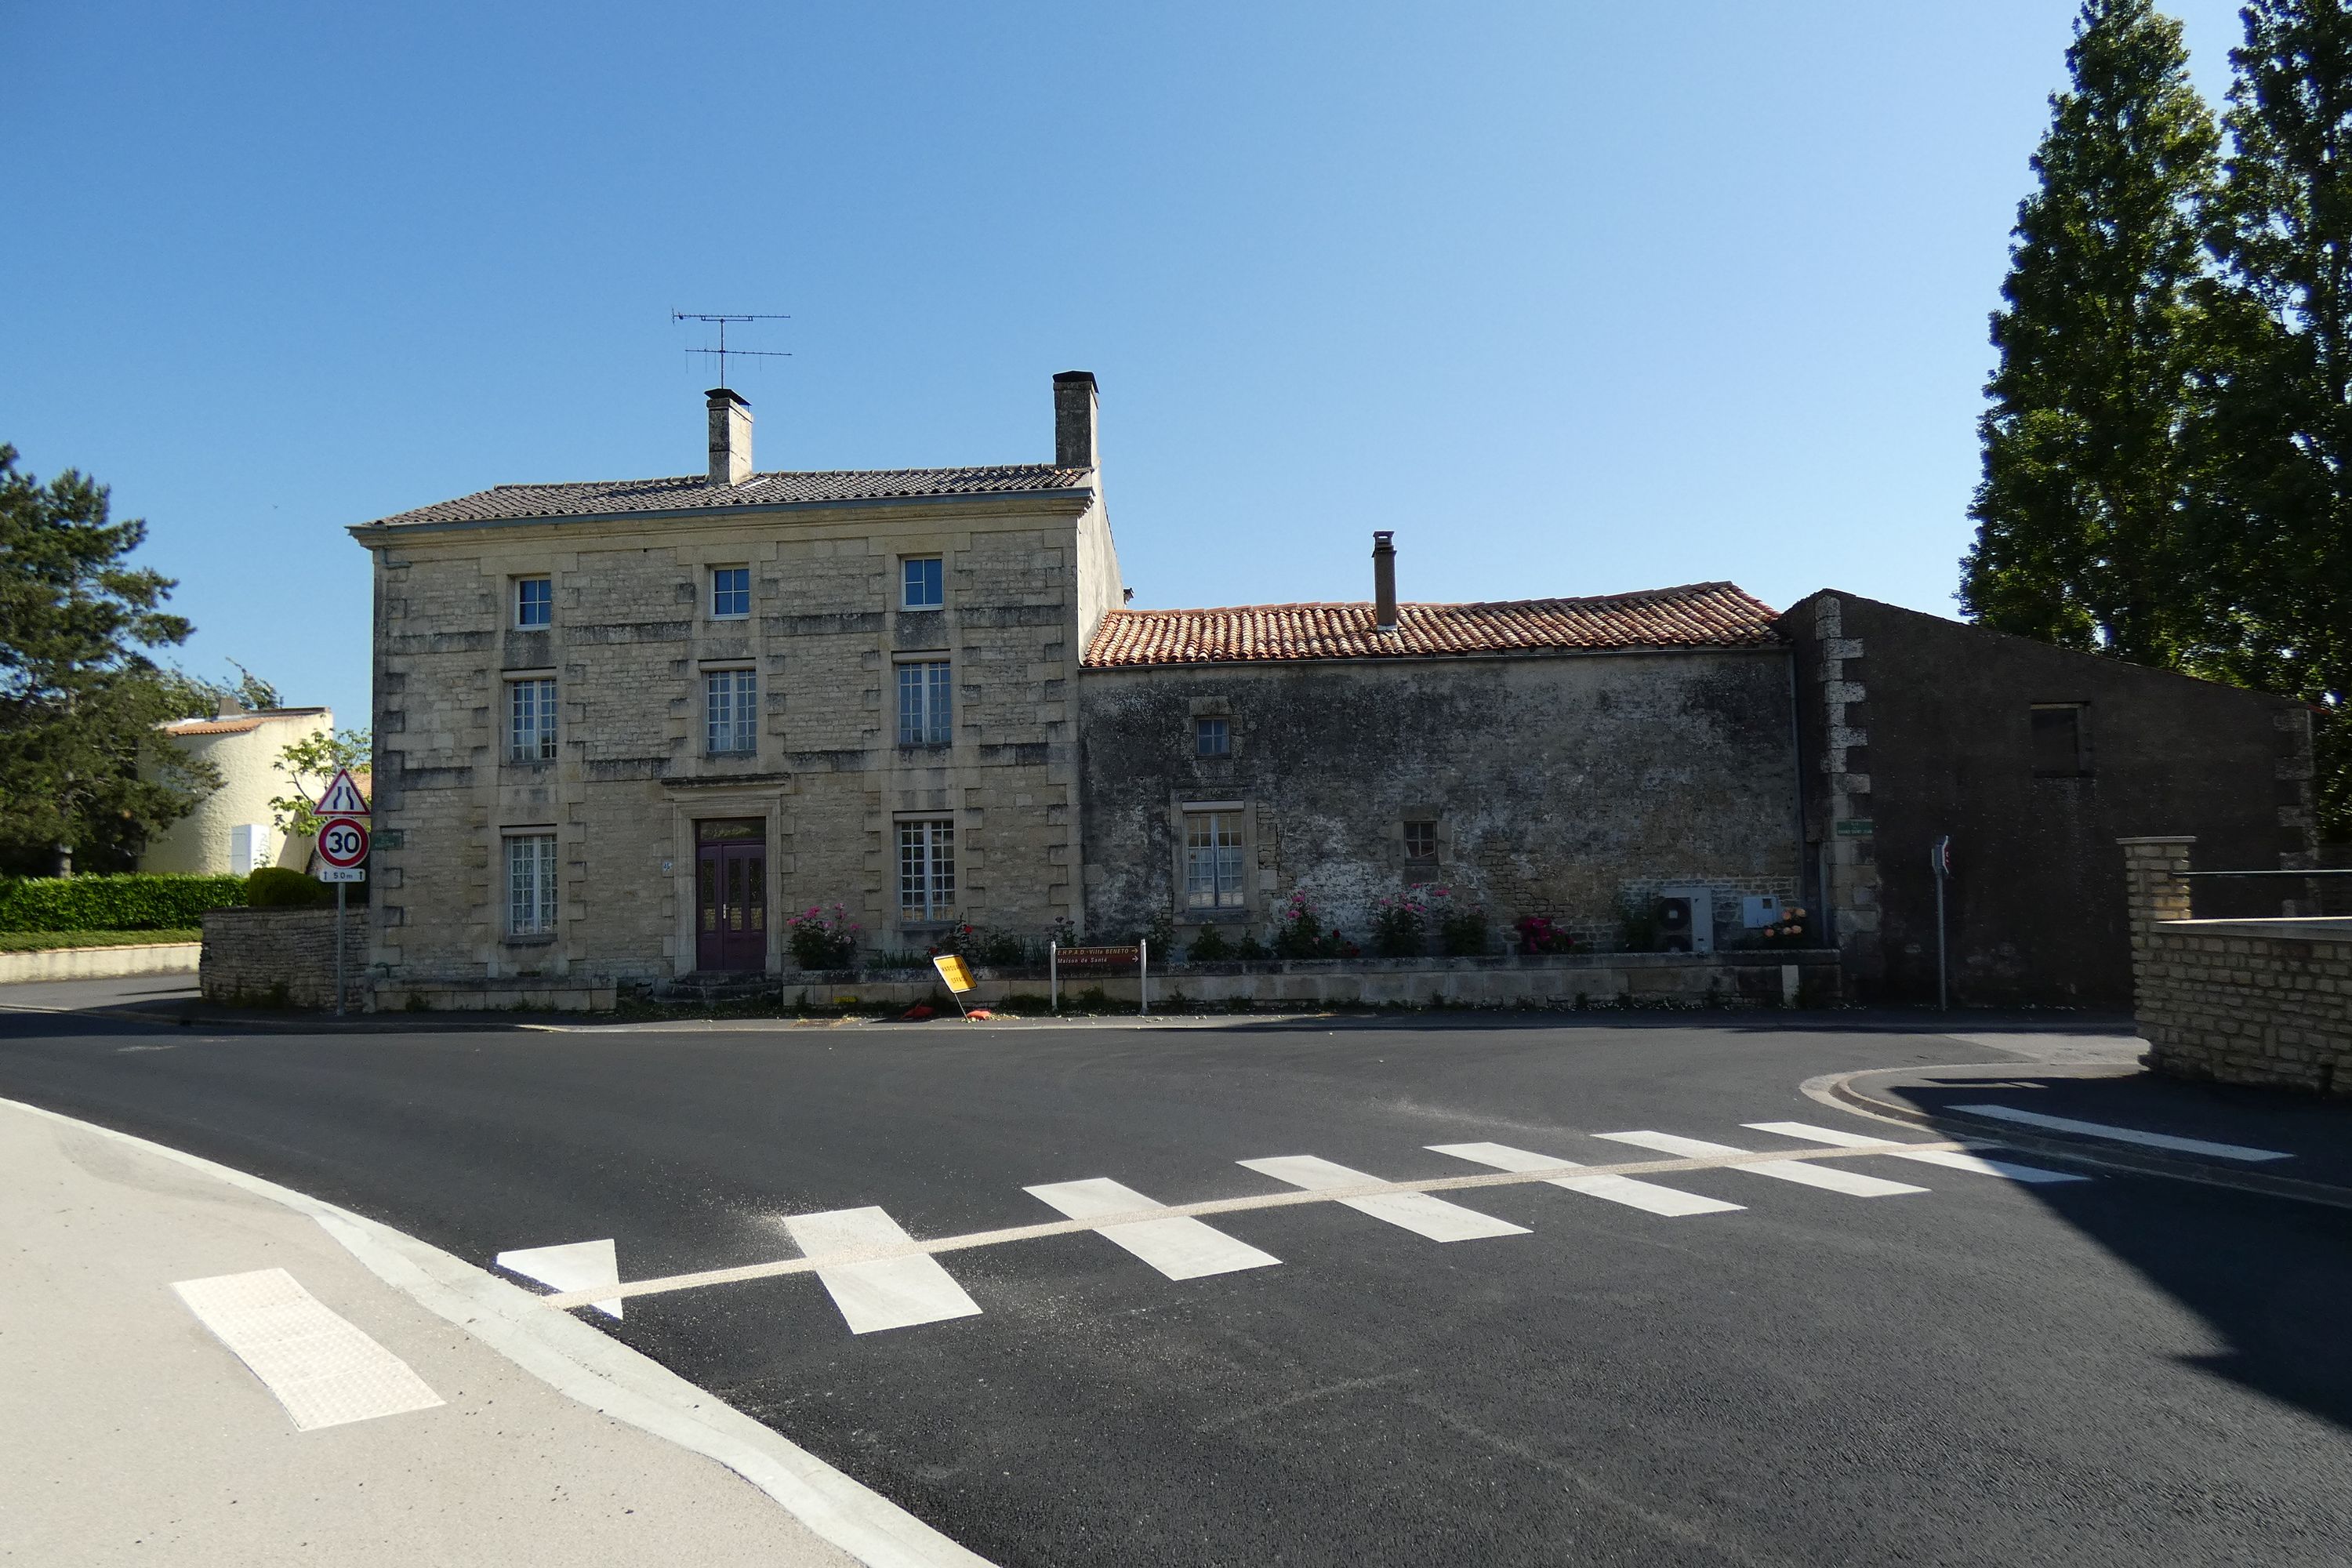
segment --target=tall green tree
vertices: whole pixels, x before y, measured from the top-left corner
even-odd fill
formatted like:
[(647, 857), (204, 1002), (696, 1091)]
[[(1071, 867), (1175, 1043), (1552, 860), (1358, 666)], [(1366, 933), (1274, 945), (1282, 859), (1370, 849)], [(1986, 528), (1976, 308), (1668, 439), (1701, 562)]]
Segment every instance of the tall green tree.
[(2231, 340), (2226, 373), (2215, 378), (2205, 434), (2215, 460), (2202, 510), (2201, 543), (2215, 570), (2219, 668), (2232, 680), (2304, 697), (2324, 710), (2319, 728), (2321, 830), (2334, 838), (2352, 837), (2352, 6), (2342, 0), (2253, 0), (2244, 7), (2245, 42), (2231, 55), (2235, 76), (2225, 121), (2231, 144), (2211, 234), (2227, 275), (2212, 290), (2214, 319)]
[(16, 448), (0, 443), (0, 858), (16, 869), (49, 871), (122, 865), (152, 832), (185, 815), (220, 779), (155, 731), (162, 721), (211, 711), (212, 692), (198, 683), (157, 665), (146, 650), (184, 642), (192, 627), (162, 608), (173, 582), (123, 562), (145, 536), (142, 521), (111, 521), (106, 488), (70, 469), (45, 485), (17, 469)]
[(1990, 320), (2000, 362), (1987, 388), (1992, 405), (1980, 418), (1984, 473), (1971, 509), (1979, 531), (1963, 564), (1962, 604), (1972, 618), (2004, 631), (2152, 665), (2179, 666), (2196, 646), (2200, 613), (2185, 519), (2192, 453), (2183, 436), (2210, 339), (2201, 329), (2196, 286), (2206, 267), (2200, 213), (2216, 184), (2220, 142), (2211, 113), (2189, 81), (2180, 26), (2145, 0), (2084, 0), (2066, 58), (2072, 88), (2051, 98), (2052, 121), (2032, 162), (2040, 185), (2020, 204), (2002, 306)]

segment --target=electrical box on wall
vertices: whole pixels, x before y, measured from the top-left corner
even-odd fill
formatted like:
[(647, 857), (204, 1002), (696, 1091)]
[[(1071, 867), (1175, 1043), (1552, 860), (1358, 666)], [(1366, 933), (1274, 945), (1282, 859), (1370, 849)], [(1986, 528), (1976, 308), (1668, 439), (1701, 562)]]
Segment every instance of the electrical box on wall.
[(1713, 952), (1713, 890), (1704, 886), (1683, 885), (1660, 888), (1655, 910), (1660, 951), (1706, 953)]
[(1742, 899), (1742, 923), (1745, 928), (1754, 930), (1776, 924), (1780, 920), (1783, 910), (1781, 900), (1775, 895), (1748, 895)]

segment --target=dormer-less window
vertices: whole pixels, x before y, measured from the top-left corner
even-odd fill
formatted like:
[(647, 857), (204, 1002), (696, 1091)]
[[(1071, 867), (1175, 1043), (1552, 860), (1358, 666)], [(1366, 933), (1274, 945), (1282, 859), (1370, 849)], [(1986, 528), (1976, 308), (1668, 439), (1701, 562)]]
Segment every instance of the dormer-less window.
[(907, 609), (934, 609), (943, 606), (943, 563), (940, 556), (906, 557), (902, 563), (902, 594), (901, 607)]
[(548, 627), (551, 623), (552, 595), (551, 579), (545, 577), (522, 577), (515, 580), (515, 625), (523, 628)]
[(751, 614), (751, 588), (749, 567), (719, 567), (711, 572), (711, 614), (714, 618), (746, 618)]

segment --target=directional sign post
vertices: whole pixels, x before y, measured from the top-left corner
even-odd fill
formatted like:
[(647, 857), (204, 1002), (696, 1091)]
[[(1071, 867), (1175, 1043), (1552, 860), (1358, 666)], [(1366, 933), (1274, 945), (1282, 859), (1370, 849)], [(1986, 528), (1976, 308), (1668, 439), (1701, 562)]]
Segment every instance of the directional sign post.
[(322, 868), (319, 879), (336, 884), (335, 965), (336, 985), (335, 1016), (341, 1018), (345, 1012), (345, 922), (348, 884), (365, 880), (364, 862), (370, 848), (370, 805), (345, 767), (340, 768), (321, 795), (315, 809), (321, 820), (316, 847)]
[(1948, 1010), (1948, 947), (1946, 931), (1945, 884), (1952, 870), (1951, 836), (1944, 835), (1937, 840), (1931, 849), (1931, 870), (1935, 879), (1937, 910), (1938, 957), (1938, 1010)]

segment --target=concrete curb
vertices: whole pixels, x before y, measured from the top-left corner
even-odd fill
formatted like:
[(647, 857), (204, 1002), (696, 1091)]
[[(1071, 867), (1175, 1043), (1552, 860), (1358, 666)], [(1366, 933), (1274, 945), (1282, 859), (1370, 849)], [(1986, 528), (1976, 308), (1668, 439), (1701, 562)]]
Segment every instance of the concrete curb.
[[(1888, 1073), (1884, 1068), (1828, 1075), (1807, 1080), (1800, 1090), (1819, 1102), (1876, 1118), (2000, 1145), (2066, 1162), (2129, 1173), (2149, 1175), (2352, 1210), (2352, 1187), (2272, 1175), (2156, 1152), (2126, 1151), (2087, 1140), (2021, 1131), (2013, 1124), (1958, 1113), (1932, 1114), (1897, 1101), (1876, 1098), (1855, 1087), (1855, 1080)], [(2013, 1064), (1958, 1064), (1895, 1069), (1906, 1075), (2017, 1066)]]

